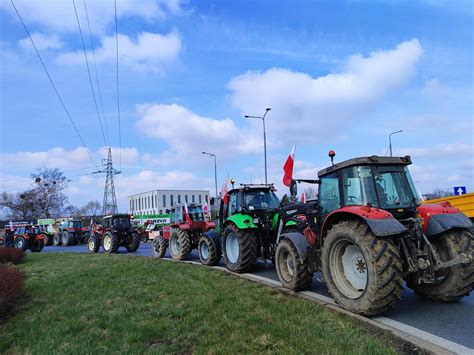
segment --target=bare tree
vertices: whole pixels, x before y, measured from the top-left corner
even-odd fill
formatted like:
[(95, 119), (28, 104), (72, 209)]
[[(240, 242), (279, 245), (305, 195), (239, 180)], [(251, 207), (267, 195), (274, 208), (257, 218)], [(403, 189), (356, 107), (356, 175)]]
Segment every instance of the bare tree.
[(101, 205), (99, 201), (89, 201), (88, 203), (81, 208), (81, 214), (87, 216), (96, 216), (101, 210)]

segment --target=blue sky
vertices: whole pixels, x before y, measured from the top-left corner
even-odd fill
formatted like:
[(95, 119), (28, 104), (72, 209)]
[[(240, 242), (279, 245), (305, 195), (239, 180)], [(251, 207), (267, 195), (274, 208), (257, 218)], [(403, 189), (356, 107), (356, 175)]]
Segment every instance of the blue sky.
[[(283, 194), (286, 190), (281, 186), (282, 166), (293, 144), (297, 145), (295, 176), (311, 177), (328, 164), (327, 151), (334, 148), (338, 161), (357, 156), (387, 153), (389, 132), (401, 129), (405, 131), (393, 137), (394, 154), (412, 156), (414, 163), (411, 170), (421, 192), (463, 185), (474, 191), (473, 120), (473, 10), (470, 1), (240, 1), (118, 0), (120, 63), (120, 92), (122, 132), (121, 175), (115, 179), (120, 210), (126, 209), (126, 195), (156, 188), (206, 188), (213, 191), (213, 161), (200, 153), (205, 149), (218, 155), (219, 189), (226, 174), (240, 182), (260, 182), (263, 177), (263, 149), (261, 121), (243, 118), (245, 114), (262, 115), (266, 107), (273, 107), (267, 118), (269, 176)], [(29, 186), (29, 173), (40, 166), (58, 167), (71, 178), (70, 202), (79, 206), (92, 199), (102, 200), (103, 177), (92, 176), (93, 165), (56, 98), (10, 2), (0, 0), (1, 118), (1, 190), (15, 192)], [(106, 152), (91, 91), (72, 1), (34, 1), (16, 0), (16, 5), (37, 44), (54, 81), (80, 131), (98, 164)], [(120, 169), (118, 141), (115, 76), (115, 44), (112, 0), (88, 1), (87, 5), (109, 138), (116, 167)], [(94, 68), (83, 0), (77, 0), (76, 5), (86, 41), (89, 64)]]

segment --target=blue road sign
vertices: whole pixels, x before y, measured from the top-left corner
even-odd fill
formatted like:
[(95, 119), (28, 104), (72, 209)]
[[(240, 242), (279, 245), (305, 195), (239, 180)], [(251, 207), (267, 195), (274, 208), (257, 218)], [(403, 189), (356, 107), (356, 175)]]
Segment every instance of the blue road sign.
[(454, 187), (454, 194), (457, 195), (462, 195), (466, 194), (466, 187), (464, 186), (457, 186), (459, 187)]

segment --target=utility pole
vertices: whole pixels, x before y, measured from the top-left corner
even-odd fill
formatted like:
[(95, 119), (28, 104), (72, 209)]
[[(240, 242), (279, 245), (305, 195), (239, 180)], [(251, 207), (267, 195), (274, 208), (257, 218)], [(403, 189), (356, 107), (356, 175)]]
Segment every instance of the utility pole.
[(214, 158), (214, 162), (215, 178), (215, 195), (216, 199), (218, 197), (217, 186), (217, 167), (216, 158), (216, 154), (205, 152), (203, 150), (202, 154), (207, 155), (208, 155)]
[(109, 146), (108, 151), (108, 158), (103, 160), (103, 164), (105, 167), (105, 169), (94, 172), (94, 174), (105, 174), (106, 176), (104, 191), (102, 213), (103, 215), (114, 214), (118, 213), (114, 183), (113, 176), (121, 173), (121, 172), (113, 168), (111, 148)]
[(392, 157), (392, 145), (391, 136), (395, 134), (403, 132), (403, 130), (399, 130), (394, 132), (393, 132), (389, 134), (389, 147), (390, 157)]

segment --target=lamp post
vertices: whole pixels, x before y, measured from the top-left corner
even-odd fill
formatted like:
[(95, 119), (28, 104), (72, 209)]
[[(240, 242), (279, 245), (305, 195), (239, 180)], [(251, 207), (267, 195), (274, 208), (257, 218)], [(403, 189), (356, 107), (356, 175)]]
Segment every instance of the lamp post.
[(264, 146), (264, 156), (265, 174), (265, 182), (266, 186), (268, 184), (267, 175), (267, 161), (266, 142), (266, 135), (265, 122), (265, 118), (267, 114), (271, 109), (272, 108), (266, 108), (266, 110), (263, 116), (257, 116), (245, 115), (246, 118), (258, 118), (262, 120), (263, 124), (263, 128)]
[(216, 199), (218, 197), (217, 188), (217, 171), (216, 156), (215, 154), (206, 152), (203, 151), (202, 154), (207, 155), (208, 155), (214, 158), (215, 177), (215, 195)]
[(389, 134), (389, 145), (390, 157), (392, 157), (392, 147), (391, 136), (395, 134), (403, 132), (403, 130), (399, 130), (394, 132), (393, 132)]

